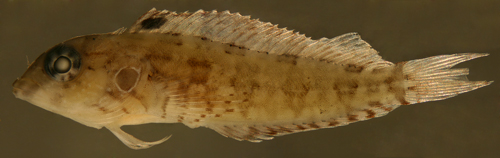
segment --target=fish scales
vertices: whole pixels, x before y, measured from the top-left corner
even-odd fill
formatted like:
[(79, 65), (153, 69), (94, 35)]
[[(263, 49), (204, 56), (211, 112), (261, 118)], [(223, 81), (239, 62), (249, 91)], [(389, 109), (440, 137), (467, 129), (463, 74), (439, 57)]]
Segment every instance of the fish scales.
[[(207, 115), (213, 114), (213, 109), (218, 109), (224, 112), (239, 109), (238, 113), (228, 114), (221, 114), (221, 118), (215, 120), (225, 119), (246, 124), (261, 124), (277, 122), (293, 122), (305, 118), (306, 122), (325, 120), (348, 115), (350, 111), (360, 110), (355, 106), (367, 107), (369, 102), (380, 102), (384, 104), (396, 103), (397, 99), (380, 100), (381, 96), (397, 96), (387, 88), (391, 86), (401, 90), (402, 71), (392, 67), (382, 70), (366, 71), (353, 65), (333, 65), (315, 60), (296, 57), (253, 52), (249, 50), (202, 39), (197, 37), (188, 37), (168, 35), (161, 35), (145, 36), (138, 34), (130, 34), (114, 39), (116, 35), (96, 37), (98, 43), (86, 48), (76, 48), (84, 52), (90, 52), (101, 43), (105, 43), (107, 49), (86, 55), (113, 61), (126, 58), (127, 62), (115, 62), (120, 64), (112, 67), (104, 65), (102, 71), (110, 71), (108, 78), (113, 78), (121, 68), (133, 67), (142, 71), (140, 81), (145, 80), (144, 84), (137, 87), (131, 94), (136, 100), (141, 102), (141, 112), (146, 112), (148, 108), (160, 108), (166, 103), (157, 101), (166, 99), (170, 95), (157, 95), (172, 88), (186, 99), (178, 102), (186, 104), (184, 113), (189, 113), (191, 108), (196, 109), (206, 109), (200, 114)], [(124, 95), (116, 96), (122, 86), (117, 81), (110, 80), (107, 88), (113, 89), (105, 94), (110, 98), (125, 99), (131, 95)], [(125, 52), (112, 57), (108, 57), (108, 52)], [(133, 77), (123, 77), (135, 79), (128, 81), (135, 84), (136, 72), (132, 71)], [(166, 113), (159, 116), (176, 116), (180, 114), (168, 114), (166, 110), (160, 109)], [(178, 80), (165, 83), (165, 76)], [(165, 84), (163, 88), (138, 88), (141, 87), (154, 87)], [(391, 85), (390, 81), (392, 77), (398, 80)], [(89, 38), (85, 43), (92, 43), (96, 41)], [(405, 93), (400, 93), (396, 95), (402, 97)], [(99, 68), (91, 68), (97, 72)], [(132, 61), (127, 56), (135, 58)], [(138, 93), (143, 96), (137, 97)], [(113, 42), (102, 42), (108, 40)], [(188, 104), (198, 102), (199, 104)], [(118, 86), (113, 83), (117, 82)]]
[(459, 63), (489, 54), (469, 53), (437, 56), (393, 64), (382, 59), (375, 50), (355, 33), (349, 33), (330, 39), (313, 40), (297, 33), (235, 13), (211, 11), (177, 13), (152, 9), (144, 15), (129, 29), (123, 28), (111, 33), (76, 37), (55, 46), (44, 53), (31, 65), (23, 76), (15, 81), (13, 93), (19, 98), (88, 126), (96, 128), (106, 127), (131, 149), (144, 149), (166, 141), (170, 136), (154, 142), (145, 142), (121, 130), (120, 126), (150, 123), (182, 123), (192, 128), (201, 127), (210, 128), (227, 137), (254, 142), (271, 139), (276, 136), (317, 129), (334, 127), (385, 115), (399, 106), (444, 99), (488, 85), (493, 81), (467, 81), (468, 69), (449, 69)]

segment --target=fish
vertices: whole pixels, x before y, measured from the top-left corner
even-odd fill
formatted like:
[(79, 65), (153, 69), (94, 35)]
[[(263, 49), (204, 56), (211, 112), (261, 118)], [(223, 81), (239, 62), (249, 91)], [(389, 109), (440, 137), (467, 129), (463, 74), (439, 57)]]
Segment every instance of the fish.
[(351, 123), (383, 116), (401, 106), (445, 99), (489, 85), (494, 81), (469, 81), (466, 77), (470, 71), (466, 68), (451, 68), (459, 63), (489, 55), (485, 53), (463, 53), (437, 56), (395, 63), (384, 60), (375, 50), (356, 33), (348, 33), (332, 38), (313, 39), (270, 23), (226, 11), (219, 12), (215, 10), (177, 13), (153, 8), (143, 15), (129, 28), (121, 28), (113, 32), (75, 37), (54, 46), (43, 53), (30, 65), (24, 74), (13, 83), (13, 93), (16, 97), (54, 113), (71, 119), (84, 125), (98, 129), (106, 128), (131, 149), (145, 149), (165, 142), (171, 135), (156, 141), (149, 142), (138, 139), (122, 130), (120, 126), (153, 123), (182, 123), (191, 128), (205, 127), (214, 130), (224, 136), (241, 141), (258, 142), (293, 133), (343, 126)]

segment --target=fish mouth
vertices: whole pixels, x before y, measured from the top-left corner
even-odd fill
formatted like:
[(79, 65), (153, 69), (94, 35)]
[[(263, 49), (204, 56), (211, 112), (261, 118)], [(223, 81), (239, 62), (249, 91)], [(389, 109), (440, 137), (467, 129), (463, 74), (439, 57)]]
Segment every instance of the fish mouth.
[(35, 92), (39, 90), (41, 86), (40, 85), (39, 83), (31, 79), (25, 78), (18, 78), (13, 84), (13, 91), (12, 91), (16, 98), (19, 98), (25, 100), (28, 98), (31, 98), (35, 93)]

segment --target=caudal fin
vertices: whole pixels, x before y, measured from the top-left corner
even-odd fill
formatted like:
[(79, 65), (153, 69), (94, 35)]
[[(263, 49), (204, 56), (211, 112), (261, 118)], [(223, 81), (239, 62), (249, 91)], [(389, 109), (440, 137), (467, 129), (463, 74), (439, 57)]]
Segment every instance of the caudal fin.
[(404, 83), (406, 95), (405, 99), (412, 104), (421, 102), (441, 100), (456, 96), (456, 95), (477, 89), (491, 84), (494, 81), (468, 81), (466, 76), (470, 71), (466, 68), (460, 68), (452, 69), (450, 68), (462, 62), (489, 55), (485, 53), (460, 53), (462, 54), (443, 55), (408, 61), (404, 66), (403, 69), (404, 76), (406, 80)]

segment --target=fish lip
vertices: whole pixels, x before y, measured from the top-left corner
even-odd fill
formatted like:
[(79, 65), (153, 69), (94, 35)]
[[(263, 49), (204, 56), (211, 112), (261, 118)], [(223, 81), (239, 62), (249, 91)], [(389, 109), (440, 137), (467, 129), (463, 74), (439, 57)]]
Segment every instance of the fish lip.
[[(27, 88), (31, 88), (30, 90), (34, 89), (33, 88), (34, 85), (36, 89), (41, 88), (41, 86), (39, 83), (32, 79), (28, 78), (17, 78), (12, 85), (13, 86), (13, 90), (12, 91), (15, 97), (18, 98), (23, 99), (29, 96), (29, 94), (31, 94), (34, 92), (30, 92), (25, 89)], [(24, 82), (21, 82), (22, 81)]]
[(20, 88), (16, 87), (16, 83), (21, 79), (17, 78), (16, 79), (12, 84), (13, 89), (12, 92), (16, 98), (19, 98), (18, 94), (21, 90), (22, 93), (22, 90)]
[(13, 88), (12, 92), (16, 98), (21, 98), (19, 94), (23, 92), (23, 90), (17, 87), (13, 87)]

